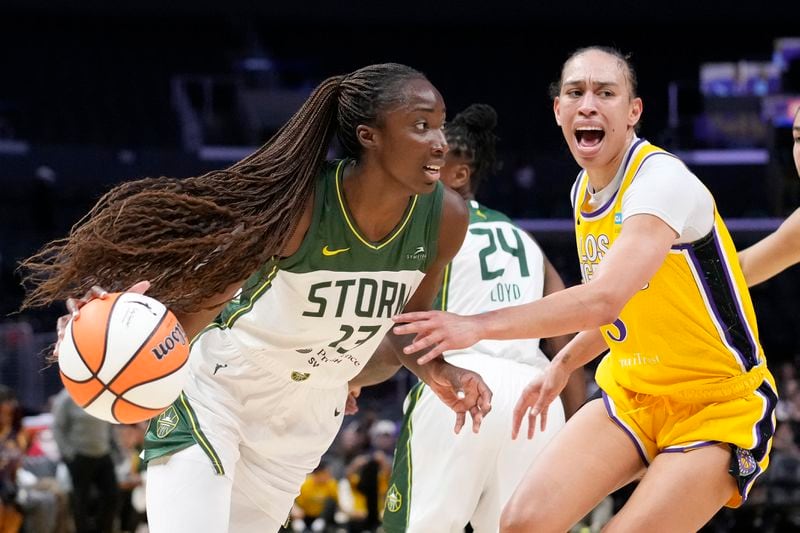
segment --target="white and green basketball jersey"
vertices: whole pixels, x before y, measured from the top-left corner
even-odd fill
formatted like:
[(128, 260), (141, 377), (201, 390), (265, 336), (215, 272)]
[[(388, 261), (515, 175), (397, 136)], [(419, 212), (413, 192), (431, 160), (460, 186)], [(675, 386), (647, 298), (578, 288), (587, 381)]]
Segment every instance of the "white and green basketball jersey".
[[(514, 305), (524, 304), (542, 298), (544, 282), (544, 255), (535, 241), (523, 230), (514, 225), (508, 217), (497, 211), (489, 209), (475, 201), (469, 201), (470, 218), (469, 227), (463, 244), (453, 261), (446, 269), (442, 288), (434, 308), (462, 314), (476, 314)], [(547, 357), (539, 350), (539, 338), (509, 341), (483, 340), (468, 349), (446, 352), (446, 356), (457, 353), (474, 352), (513, 360), (542, 367), (547, 364)]]
[(421, 281), (436, 255), (444, 189), (440, 183), (432, 194), (411, 196), (406, 210), (397, 226), (381, 242), (372, 242), (362, 235), (348, 209), (343, 195), (342, 176), (345, 161), (327, 163), (318, 181), (311, 224), (299, 250), (289, 258), (272, 260), (246, 282), (241, 293), (223, 312), (217, 322), (240, 351), (275, 374), (323, 387), (340, 385), (355, 376), (363, 367), (392, 325), (391, 317), (401, 312)]

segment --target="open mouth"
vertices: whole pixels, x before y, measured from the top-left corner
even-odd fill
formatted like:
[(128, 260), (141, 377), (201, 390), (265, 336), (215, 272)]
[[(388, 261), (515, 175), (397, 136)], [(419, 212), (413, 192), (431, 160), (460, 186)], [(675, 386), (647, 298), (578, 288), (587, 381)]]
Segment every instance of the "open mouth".
[(604, 137), (605, 133), (603, 129), (598, 127), (582, 127), (575, 130), (575, 135), (578, 145), (583, 148), (591, 148), (600, 144)]

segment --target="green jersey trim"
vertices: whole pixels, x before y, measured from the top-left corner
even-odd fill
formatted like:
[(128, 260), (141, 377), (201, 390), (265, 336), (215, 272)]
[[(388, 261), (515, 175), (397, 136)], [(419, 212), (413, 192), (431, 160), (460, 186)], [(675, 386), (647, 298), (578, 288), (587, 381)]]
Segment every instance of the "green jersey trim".
[(362, 244), (374, 250), (379, 250), (393, 241), (403, 230), (411, 218), (419, 196), (415, 194), (406, 210), (406, 214), (402, 222), (394, 231), (391, 235), (384, 239), (378, 244), (373, 244), (362, 236), (358, 229), (349, 216), (348, 209), (344, 201), (341, 183), (342, 175), (341, 171), (345, 162), (343, 159), (336, 168), (335, 181), (337, 197), (340, 209), (346, 223), (353, 234)]
[(441, 289), (437, 295), (433, 308), (445, 311), (447, 310), (450, 279), (451, 279), (452, 261), (446, 265), (443, 276)]
[(467, 202), (470, 214), (469, 224), (471, 225), (476, 223), (485, 222), (508, 222), (513, 224), (513, 221), (509, 217), (502, 213), (493, 209), (487, 207), (474, 200), (471, 200)]
[[(177, 400), (159, 416), (150, 420), (145, 438), (144, 455), (142, 459), (146, 462), (164, 456), (173, 454), (197, 443), (209, 458), (216, 473), (221, 474), (225, 473), (221, 460), (201, 429), (195, 413), (182, 391)], [(174, 416), (175, 420), (165, 420)]]
[(413, 470), (411, 450), (411, 444), (413, 432), (412, 415), (414, 410), (425, 387), (424, 382), (419, 382), (408, 392), (409, 404), (404, 417), (403, 427), (396, 448), (395, 457), (389, 482), (389, 489), (385, 500), (383, 525), (386, 533), (400, 533), (406, 531), (409, 521), (411, 488), (413, 479)]
[(226, 328), (231, 328), (237, 319), (250, 311), (255, 303), (270, 287), (279, 270), (279, 265), (278, 261), (274, 259), (264, 267), (255, 275), (251, 277), (253, 284), (250, 288), (243, 288), (241, 293), (238, 296), (238, 302), (235, 301), (228, 304), (221, 314), (219, 318), (215, 323), (221, 327)]

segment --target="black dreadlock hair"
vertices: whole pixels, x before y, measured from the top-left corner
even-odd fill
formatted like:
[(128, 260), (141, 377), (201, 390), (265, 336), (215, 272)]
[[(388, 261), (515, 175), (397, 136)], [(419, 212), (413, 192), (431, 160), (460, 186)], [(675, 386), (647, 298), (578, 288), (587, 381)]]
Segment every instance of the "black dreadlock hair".
[(488, 175), (496, 171), (496, 146), (497, 137), (494, 131), (497, 124), (497, 113), (492, 106), (485, 104), (472, 104), (454, 117), (445, 127), (445, 132), (450, 152), (457, 156), (468, 159), (472, 172), (470, 185), (471, 191), (474, 195), (483, 179)]

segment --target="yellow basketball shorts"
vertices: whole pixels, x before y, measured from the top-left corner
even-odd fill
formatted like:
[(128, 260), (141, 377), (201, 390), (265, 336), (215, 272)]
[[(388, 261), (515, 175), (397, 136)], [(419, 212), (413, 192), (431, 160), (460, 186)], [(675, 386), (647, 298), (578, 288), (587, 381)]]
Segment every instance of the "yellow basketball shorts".
[(720, 402), (684, 402), (669, 396), (657, 396), (633, 392), (621, 386), (608, 376), (604, 376), (602, 388), (603, 399), (608, 415), (632, 440), (644, 464), (648, 465), (659, 453), (685, 453), (701, 447), (726, 443), (731, 447), (730, 473), (737, 482), (738, 490), (731, 497), (725, 506), (738, 507), (745, 500), (756, 478), (766, 470), (775, 429), (775, 409), (778, 398), (771, 376), (767, 375), (757, 388), (744, 396)]

